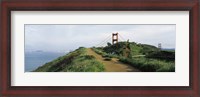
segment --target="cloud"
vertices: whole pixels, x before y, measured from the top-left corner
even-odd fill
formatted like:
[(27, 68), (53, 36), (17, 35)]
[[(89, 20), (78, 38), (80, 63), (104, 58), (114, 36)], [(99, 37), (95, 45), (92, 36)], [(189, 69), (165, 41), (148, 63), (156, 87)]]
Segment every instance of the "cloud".
[(96, 46), (96, 45), (100, 43), (107, 38), (107, 40), (103, 45), (107, 44), (105, 43), (107, 42), (111, 42), (111, 34), (114, 33), (118, 32), (120, 35), (119, 40), (121, 40), (125, 41), (128, 39), (131, 41), (137, 42), (138, 43), (149, 44), (157, 46), (158, 43), (162, 43), (162, 47), (169, 48), (175, 48), (175, 39), (176, 35), (175, 32), (176, 30), (175, 25), (25, 25), (25, 51), (38, 50), (57, 52), (57, 51), (66, 52), (70, 50), (73, 50), (81, 46), (88, 47)]

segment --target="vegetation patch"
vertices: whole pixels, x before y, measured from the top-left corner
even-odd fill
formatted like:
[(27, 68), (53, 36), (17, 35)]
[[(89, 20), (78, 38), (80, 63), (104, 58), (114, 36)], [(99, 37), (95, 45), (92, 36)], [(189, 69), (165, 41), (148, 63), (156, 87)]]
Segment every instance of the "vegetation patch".
[(133, 66), (134, 67), (135, 67), (139, 69), (144, 72), (174, 72), (175, 70), (175, 63), (170, 61), (166, 61), (154, 59), (144, 58), (132, 58), (134, 59), (125, 58), (121, 57), (120, 60), (122, 62), (127, 63)]
[(76, 71), (81, 72), (99, 72), (104, 71), (104, 65), (96, 60), (94, 57), (95, 56), (87, 55), (83, 55), (85, 56), (80, 56), (73, 61), (72, 64), (71, 64), (67, 66), (66, 67), (63, 71), (66, 72), (72, 72)]
[(147, 55), (146, 57), (150, 58), (159, 59), (171, 61), (169, 60), (175, 60), (175, 52), (171, 51), (155, 51), (157, 52), (152, 52)]
[(102, 48), (94, 48), (93, 46), (92, 50), (96, 52), (98, 54), (105, 58), (117, 58), (120, 57), (116, 54), (113, 54), (105, 52)]

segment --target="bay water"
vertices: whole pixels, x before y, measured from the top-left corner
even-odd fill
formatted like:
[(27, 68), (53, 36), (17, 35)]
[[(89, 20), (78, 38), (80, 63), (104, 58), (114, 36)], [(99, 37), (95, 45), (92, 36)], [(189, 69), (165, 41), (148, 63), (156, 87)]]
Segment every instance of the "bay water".
[(47, 52), (39, 51), (36, 51), (32, 52), (25, 52), (25, 72), (29, 72), (34, 70), (38, 68), (38, 67), (43, 65), (48, 62), (50, 62), (57, 58), (66, 54), (67, 53), (62, 52), (64, 53), (58, 52)]

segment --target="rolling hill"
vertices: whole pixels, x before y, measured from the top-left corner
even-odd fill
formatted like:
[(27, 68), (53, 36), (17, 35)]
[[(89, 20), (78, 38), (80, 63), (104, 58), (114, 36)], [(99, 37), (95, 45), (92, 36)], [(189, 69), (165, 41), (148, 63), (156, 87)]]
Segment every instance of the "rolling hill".
[(60, 57), (37, 68), (34, 72), (129, 72), (127, 71), (136, 72), (140, 71), (145, 72), (174, 72), (175, 70), (175, 51), (169, 51), (163, 50), (151, 45), (143, 44), (138, 44), (134, 42), (120, 42), (112, 45), (109, 42), (108, 45), (104, 47), (99, 47), (87, 48), (81, 47), (65, 55)]

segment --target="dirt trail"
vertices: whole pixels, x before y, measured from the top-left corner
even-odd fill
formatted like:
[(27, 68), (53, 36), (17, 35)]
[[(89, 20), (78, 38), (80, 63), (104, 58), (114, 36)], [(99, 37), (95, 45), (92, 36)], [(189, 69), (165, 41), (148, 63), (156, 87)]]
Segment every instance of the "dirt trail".
[(115, 58), (111, 58), (113, 59), (109, 61), (105, 61), (103, 57), (100, 55), (94, 52), (91, 48), (87, 48), (87, 54), (89, 55), (93, 55), (98, 61), (102, 62), (105, 66), (105, 72), (139, 72), (139, 70), (127, 64), (125, 64), (117, 60), (119, 59)]

